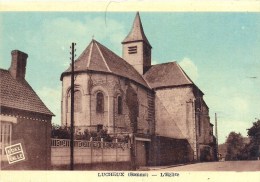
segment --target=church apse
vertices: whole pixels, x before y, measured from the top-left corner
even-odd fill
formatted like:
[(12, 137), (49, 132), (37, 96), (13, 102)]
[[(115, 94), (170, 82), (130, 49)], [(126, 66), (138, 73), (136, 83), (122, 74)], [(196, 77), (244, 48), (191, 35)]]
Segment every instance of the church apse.
[[(141, 133), (147, 134), (149, 131), (149, 124), (147, 120), (148, 114), (147, 91), (138, 85), (133, 83), (129, 80), (117, 77), (113, 75), (109, 75), (92, 73), (91, 76), (88, 74), (81, 74), (76, 77), (75, 82), (76, 86), (75, 89), (75, 100), (77, 105), (75, 112), (75, 126), (78, 130), (76, 131), (84, 132), (84, 130), (95, 131), (102, 129), (108, 130), (108, 133), (113, 134), (120, 134)], [(63, 125), (70, 125), (70, 89), (69, 77), (63, 77), (63, 84), (64, 90), (63, 97), (63, 109), (62, 107), (63, 115)]]

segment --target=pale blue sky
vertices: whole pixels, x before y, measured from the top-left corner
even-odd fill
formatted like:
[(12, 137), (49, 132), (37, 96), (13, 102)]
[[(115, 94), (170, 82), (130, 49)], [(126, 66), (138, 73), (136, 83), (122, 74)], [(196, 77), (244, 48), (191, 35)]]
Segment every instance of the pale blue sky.
[[(240, 132), (246, 137), (246, 128), (250, 127), (255, 118), (260, 118), (260, 111), (259, 107), (260, 95), (260, 13), (254, 13), (164, 13), (140, 12), (141, 17), (146, 36), (153, 47), (152, 52), (152, 60), (153, 64), (174, 61), (178, 61), (183, 68), (201, 90), (205, 93), (204, 97), (210, 109), (211, 121), (214, 125), (214, 112), (218, 114), (219, 143), (223, 143), (226, 137), (230, 131)], [(26, 79), (46, 104), (57, 116), (52, 120), (59, 124), (60, 118), (61, 84), (60, 75), (69, 65), (69, 48), (72, 41), (77, 42), (77, 56), (81, 53), (89, 43), (94, 35), (95, 39), (116, 53), (121, 57), (121, 42), (128, 33), (131, 28), (135, 13), (131, 12), (125, 13), (105, 13), (48, 12), (1, 12), (0, 17), (0, 67), (8, 69), (10, 65), (10, 52), (16, 48), (29, 54)]]

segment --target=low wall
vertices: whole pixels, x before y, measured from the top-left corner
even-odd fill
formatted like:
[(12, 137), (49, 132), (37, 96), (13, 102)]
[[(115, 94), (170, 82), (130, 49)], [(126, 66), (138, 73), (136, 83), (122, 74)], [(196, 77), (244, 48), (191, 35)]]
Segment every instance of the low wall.
[(189, 162), (193, 161), (193, 151), (188, 142), (186, 139), (175, 139), (159, 136), (154, 136), (152, 142), (153, 142), (152, 153), (153, 153), (151, 166), (152, 165), (167, 165), (183, 163)]
[[(130, 162), (130, 147), (128, 143), (111, 142), (93, 141), (84, 141), (76, 140), (74, 143), (74, 165), (81, 164), (90, 164), (101, 163)], [(68, 165), (70, 164), (70, 140), (60, 139), (52, 139), (51, 156), (51, 163), (53, 167)]]

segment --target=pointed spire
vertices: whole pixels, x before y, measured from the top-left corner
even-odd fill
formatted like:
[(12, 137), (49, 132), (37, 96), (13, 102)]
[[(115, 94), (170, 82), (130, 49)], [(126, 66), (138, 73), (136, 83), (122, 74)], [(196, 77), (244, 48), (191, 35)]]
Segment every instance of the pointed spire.
[(134, 20), (132, 28), (127, 37), (123, 40), (122, 44), (128, 43), (129, 42), (142, 41), (144, 42), (151, 47), (151, 46), (148, 40), (145, 35), (142, 24), (140, 17), (139, 12), (137, 12)]

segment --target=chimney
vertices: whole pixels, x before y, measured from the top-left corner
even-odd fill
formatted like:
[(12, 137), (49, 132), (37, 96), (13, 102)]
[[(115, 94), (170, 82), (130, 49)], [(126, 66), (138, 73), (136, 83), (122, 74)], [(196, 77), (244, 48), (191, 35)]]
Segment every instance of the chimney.
[(12, 58), (12, 60), (11, 65), (9, 69), (10, 74), (11, 74), (14, 79), (25, 79), (26, 65), (27, 60), (28, 56), (27, 54), (18, 50), (14, 50), (11, 52)]

